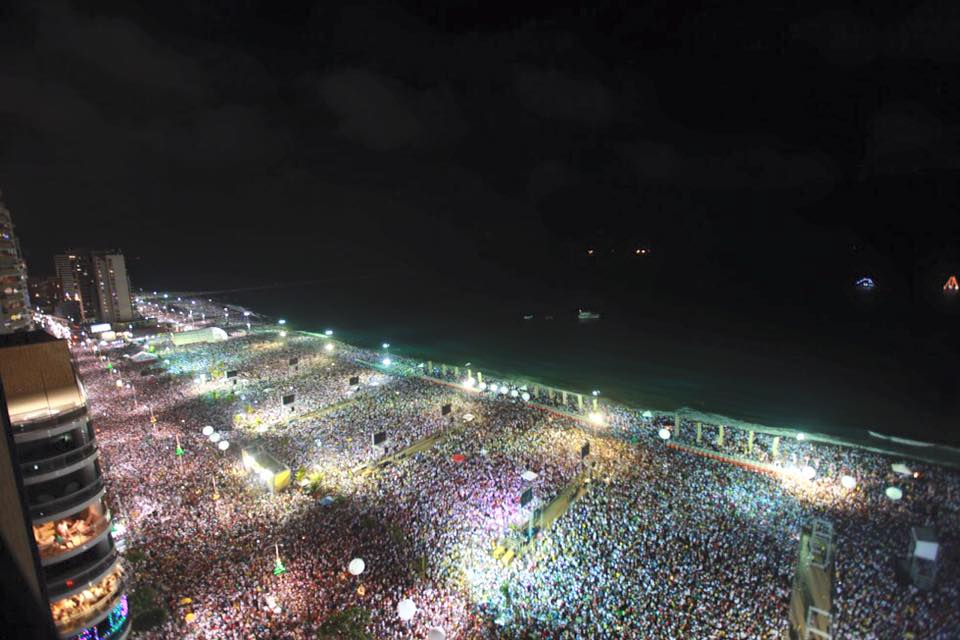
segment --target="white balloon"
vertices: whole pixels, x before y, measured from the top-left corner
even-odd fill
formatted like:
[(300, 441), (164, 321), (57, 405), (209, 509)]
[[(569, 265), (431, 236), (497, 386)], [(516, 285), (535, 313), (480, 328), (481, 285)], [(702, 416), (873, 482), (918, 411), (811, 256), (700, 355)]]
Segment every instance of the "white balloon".
[(360, 575), (365, 569), (365, 561), (359, 558), (354, 558), (356, 559), (351, 560), (348, 566), (349, 573), (355, 576)]
[(891, 500), (896, 501), (900, 500), (903, 496), (903, 491), (899, 488), (894, 486), (886, 487), (885, 493), (886, 497)]
[(668, 440), (671, 436), (671, 432), (667, 429), (665, 428), (661, 428), (658, 433), (659, 437), (664, 440)]
[(841, 484), (844, 488), (849, 489), (854, 489), (857, 483), (855, 477), (848, 475), (843, 475), (841, 478)]
[(206, 436), (204, 437), (209, 437), (214, 431), (213, 427), (209, 425), (203, 427), (202, 431), (202, 435)]
[(209, 440), (214, 443), (216, 443), (220, 441), (221, 440), (221, 436), (218, 432), (214, 432), (209, 436)]
[(404, 599), (399, 602), (397, 608), (397, 613), (401, 620), (408, 621), (413, 618), (417, 610), (415, 603), (410, 599)]
[(428, 640), (445, 640), (446, 636), (445, 632), (442, 628), (438, 627), (434, 627), (428, 631)]
[(219, 449), (222, 451), (226, 451), (230, 446), (230, 445), (229, 441), (223, 440), (221, 440), (218, 444)]

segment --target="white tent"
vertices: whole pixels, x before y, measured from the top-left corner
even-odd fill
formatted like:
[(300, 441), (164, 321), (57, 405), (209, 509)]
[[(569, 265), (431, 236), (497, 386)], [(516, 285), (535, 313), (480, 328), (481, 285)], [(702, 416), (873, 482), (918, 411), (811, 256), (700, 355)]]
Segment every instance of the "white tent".
[(183, 346), (193, 344), (226, 341), (228, 337), (227, 333), (222, 329), (216, 326), (170, 334), (171, 340), (175, 346)]
[(892, 470), (896, 473), (903, 476), (912, 476), (913, 472), (906, 464), (902, 463), (895, 463), (891, 465)]
[(139, 352), (130, 357), (130, 361), (137, 363), (141, 363), (154, 362), (158, 360), (158, 356), (151, 353), (144, 351)]

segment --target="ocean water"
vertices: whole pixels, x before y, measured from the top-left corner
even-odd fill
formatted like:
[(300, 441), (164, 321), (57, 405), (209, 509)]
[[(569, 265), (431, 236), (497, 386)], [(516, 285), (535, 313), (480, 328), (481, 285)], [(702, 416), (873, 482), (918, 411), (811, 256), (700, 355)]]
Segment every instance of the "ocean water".
[[(508, 375), (585, 393), (598, 389), (602, 396), (637, 407), (664, 410), (686, 407), (777, 428), (794, 429), (872, 445), (914, 448), (879, 436), (940, 444), (921, 450), (929, 458), (960, 459), (952, 446), (960, 445), (960, 419), (955, 398), (956, 380), (952, 352), (938, 350), (936, 342), (898, 330), (895, 323), (826, 320), (816, 315), (791, 314), (791, 323), (769, 317), (769, 310), (752, 310), (741, 305), (733, 312), (696, 303), (633, 298), (618, 291), (615, 296), (517, 287), (511, 282), (431, 281), (401, 273), (371, 277), (360, 276), (304, 285), (281, 286), (221, 295), (226, 300), (287, 321), (292, 328), (313, 331), (332, 329), (347, 342), (375, 348), (388, 341), (394, 353)], [(602, 317), (596, 321), (578, 321), (577, 310), (586, 300)]]

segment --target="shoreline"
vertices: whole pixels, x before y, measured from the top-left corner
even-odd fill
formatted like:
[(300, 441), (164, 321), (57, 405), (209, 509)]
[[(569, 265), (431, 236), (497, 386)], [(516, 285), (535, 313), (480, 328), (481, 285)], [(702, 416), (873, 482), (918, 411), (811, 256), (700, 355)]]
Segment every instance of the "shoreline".
[[(720, 424), (743, 431), (754, 431), (777, 436), (794, 438), (802, 433), (806, 440), (829, 445), (854, 448), (887, 456), (898, 456), (949, 468), (960, 469), (960, 448), (942, 444), (926, 442), (889, 435), (866, 429), (856, 429), (864, 434), (861, 439), (840, 436), (833, 434), (786, 427), (773, 427), (683, 406), (673, 409), (666, 409), (649, 406), (642, 407), (628, 401), (606, 397), (598, 402), (635, 412), (649, 411), (656, 415), (679, 415), (686, 419), (697, 419), (714, 424)], [(489, 376), (518, 387), (535, 385), (543, 388), (566, 393), (574, 397), (593, 398), (589, 392), (577, 391), (548, 384), (531, 377), (489, 368), (481, 369), (474, 364), (474, 368)], [(396, 364), (403, 360), (414, 368), (431, 360), (420, 352), (414, 354), (391, 354)], [(295, 332), (319, 338), (330, 338), (322, 333), (297, 329)], [(353, 348), (365, 349), (335, 337), (338, 342)], [(460, 367), (432, 360), (435, 366)], [(890, 443), (886, 446), (879, 446), (878, 442)], [(360, 363), (367, 367), (372, 363)]]

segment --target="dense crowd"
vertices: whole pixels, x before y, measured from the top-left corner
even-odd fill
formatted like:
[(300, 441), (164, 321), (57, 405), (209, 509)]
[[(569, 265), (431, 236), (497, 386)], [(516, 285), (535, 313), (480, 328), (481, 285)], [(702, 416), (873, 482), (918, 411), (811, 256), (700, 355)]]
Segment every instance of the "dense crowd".
[[(909, 476), (893, 472), (887, 456), (836, 446), (754, 434), (752, 447), (745, 431), (713, 424), (696, 425), (668, 414), (642, 413), (604, 403), (602, 420), (586, 419), (591, 410), (540, 389), (511, 386), (507, 392), (463, 388), (464, 371), (427, 370), (403, 360), (373, 369), (381, 357), (325, 338), (258, 328), (222, 342), (174, 348), (158, 340), (155, 352), (163, 359), (155, 375), (142, 376), (125, 356), (137, 350), (76, 348), (102, 450), (113, 507), (125, 524), (134, 583), (155, 587), (172, 617), (162, 626), (139, 637), (315, 638), (332, 615), (355, 606), (370, 612), (368, 631), (375, 638), (425, 638), (429, 629), (441, 626), (449, 637), (666, 638), (783, 638), (801, 525), (815, 515), (835, 523), (834, 638), (951, 638), (959, 624), (958, 474), (914, 461)], [(934, 591), (919, 591), (897, 576), (896, 559), (906, 553), (911, 526), (932, 526), (941, 540), (940, 578)], [(256, 441), (297, 472), (295, 486), (272, 495), (239, 465), (238, 449)], [(523, 540), (533, 514), (574, 484), (582, 495), (506, 566), (491, 553), (500, 540)], [(677, 442), (769, 466), (769, 473), (678, 449)], [(200, 433), (211, 424), (232, 445), (223, 452)], [(407, 597), (419, 608), (410, 622), (399, 619), (396, 606)], [(346, 570), (352, 558), (363, 558), (366, 570), (356, 577)], [(903, 489), (903, 500), (891, 501), (883, 492), (891, 484)], [(856, 478), (855, 489), (839, 485), (841, 474)], [(535, 500), (521, 507), (520, 495), (530, 487)], [(298, 398), (292, 410), (279, 401), (287, 393)], [(381, 431), (388, 439), (374, 446), (372, 436)], [(794, 471), (814, 467), (813, 480)], [(672, 430), (672, 440), (660, 439), (660, 428)], [(426, 440), (415, 453), (394, 455)], [(278, 555), (287, 572), (273, 573)], [(591, 455), (580, 459), (586, 441)]]

